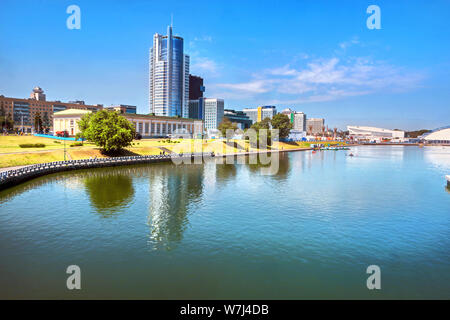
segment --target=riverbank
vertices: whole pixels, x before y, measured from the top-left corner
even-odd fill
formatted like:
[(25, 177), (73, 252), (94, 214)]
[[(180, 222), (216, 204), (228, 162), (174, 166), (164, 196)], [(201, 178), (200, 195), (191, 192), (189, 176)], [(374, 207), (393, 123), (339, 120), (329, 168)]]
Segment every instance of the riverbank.
[(8, 188), (41, 176), (59, 172), (74, 170), (125, 165), (171, 161), (177, 159), (181, 161), (191, 160), (197, 158), (225, 157), (246, 156), (261, 154), (312, 150), (312, 148), (297, 148), (265, 150), (231, 153), (220, 153), (210, 152), (178, 154), (174, 153), (161, 155), (131, 156), (102, 158), (75, 160), (60, 161), (23, 166), (14, 167), (14, 169), (0, 171), (0, 190)]
[[(0, 172), (7, 170), (8, 167), (21, 167), (29, 165), (59, 161), (70, 160), (80, 160), (92, 158), (109, 158), (109, 156), (103, 154), (99, 148), (93, 144), (86, 142), (81, 146), (73, 144), (66, 143), (66, 145), (62, 142), (46, 138), (30, 136), (0, 136)], [(162, 153), (184, 153), (213, 152), (216, 154), (225, 154), (232, 155), (247, 152), (261, 151), (261, 149), (255, 148), (250, 145), (248, 141), (238, 140), (228, 140), (230, 141), (211, 139), (206, 140), (188, 139), (144, 139), (133, 141), (131, 146), (124, 149), (122, 156), (137, 156), (158, 155)], [(320, 142), (274, 142), (270, 148), (272, 150), (286, 150), (302, 148), (309, 148), (311, 143), (316, 144)], [(45, 145), (40, 148), (21, 148), (19, 144), (39, 144)], [(330, 141), (326, 141), (321, 143), (333, 145), (341, 144), (340, 142)]]

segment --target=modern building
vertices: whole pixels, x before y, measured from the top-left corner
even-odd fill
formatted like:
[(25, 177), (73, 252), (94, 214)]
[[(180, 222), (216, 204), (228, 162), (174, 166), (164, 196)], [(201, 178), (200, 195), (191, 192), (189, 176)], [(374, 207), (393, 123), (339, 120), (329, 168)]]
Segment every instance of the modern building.
[(224, 117), (228, 118), (231, 122), (236, 123), (238, 128), (243, 130), (244, 129), (250, 128), (252, 124), (252, 120), (242, 111), (238, 111), (229, 109), (224, 109)]
[(422, 135), (423, 136), (417, 137), (421, 140), (422, 140), (427, 143), (443, 143), (447, 144), (450, 143), (450, 126), (444, 126), (446, 127), (441, 127), (433, 130)]
[(244, 108), (243, 111), (252, 121), (252, 123), (260, 122), (261, 121), (266, 118), (268, 118), (272, 119), (275, 114), (277, 113), (276, 108), (275, 106), (260, 106), (256, 108)]
[(206, 130), (213, 129), (218, 129), (219, 124), (221, 123), (224, 115), (224, 99), (219, 99), (205, 98), (204, 101), (204, 127)]
[(204, 98), (202, 97), (197, 98), (199, 99), (193, 100), (189, 100), (189, 118), (194, 119), (204, 119)]
[(137, 107), (135, 106), (130, 105), (126, 105), (120, 104), (122, 105), (114, 105), (104, 108), (110, 111), (117, 111), (122, 114), (130, 113), (131, 114), (136, 114), (137, 112)]
[(155, 34), (153, 38), (153, 46), (150, 50), (149, 73), (149, 113), (159, 116), (178, 116), (187, 118), (189, 114), (189, 56), (184, 54), (184, 41), (182, 37), (172, 35), (172, 26), (168, 26), (166, 35)]
[(280, 113), (287, 115), (293, 125), (293, 126), (292, 130), (299, 131), (306, 131), (306, 122), (307, 118), (305, 113), (301, 112), (294, 111), (288, 108), (286, 108)]
[(89, 110), (73, 109), (69, 109), (53, 113), (53, 123), (54, 135), (56, 132), (65, 131), (67, 132), (69, 136), (74, 136), (80, 132), (78, 125), (78, 121), (86, 114), (93, 113)]
[(380, 128), (364, 126), (347, 126), (347, 130), (349, 131), (349, 137), (355, 140), (362, 141), (374, 142), (389, 141), (395, 141), (399, 142), (403, 140), (405, 136), (405, 132), (400, 130), (392, 130)]
[(205, 91), (205, 88), (203, 82), (203, 78), (199, 77), (200, 76), (189, 75), (189, 100), (197, 100), (200, 98), (202, 98)]
[(310, 119), (306, 119), (306, 130), (309, 135), (315, 135), (323, 133), (325, 128), (324, 121), (324, 119), (322, 118), (308, 118)]
[(34, 128), (35, 120), (39, 117), (42, 122), (42, 126), (49, 128), (53, 127), (53, 114), (56, 112), (68, 109), (77, 109), (95, 111), (103, 109), (102, 104), (93, 105), (89, 105), (77, 103), (54, 101), (47, 101), (43, 90), (39, 87), (35, 87), (32, 92), (29, 99), (6, 97), (0, 94), (0, 110), (3, 110), (5, 116), (13, 122), (13, 129), (16, 131), (20, 131), (26, 133), (33, 133), (36, 129)]

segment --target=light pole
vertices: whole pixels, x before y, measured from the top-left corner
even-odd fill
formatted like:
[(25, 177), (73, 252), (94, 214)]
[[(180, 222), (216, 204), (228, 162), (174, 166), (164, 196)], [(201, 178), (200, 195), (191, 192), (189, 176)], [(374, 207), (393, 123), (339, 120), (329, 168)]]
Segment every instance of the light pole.
[(66, 141), (64, 138), (64, 161), (66, 161)]

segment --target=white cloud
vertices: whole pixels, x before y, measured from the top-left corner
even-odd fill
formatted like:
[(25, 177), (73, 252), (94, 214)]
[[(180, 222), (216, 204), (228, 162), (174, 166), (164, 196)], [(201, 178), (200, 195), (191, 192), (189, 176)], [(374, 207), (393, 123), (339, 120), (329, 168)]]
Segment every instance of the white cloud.
[(343, 60), (333, 57), (328, 59), (317, 59), (310, 61), (302, 68), (297, 68), (287, 65), (272, 69), (265, 70), (259, 75), (248, 81), (239, 83), (225, 83), (215, 84), (216, 88), (222, 89), (221, 95), (231, 97), (240, 95), (258, 100), (266, 99), (267, 102), (281, 104), (329, 101), (340, 99), (347, 97), (371, 94), (378, 92), (394, 92), (410, 90), (419, 86), (425, 75), (416, 72), (412, 72), (380, 61), (373, 61), (367, 58), (351, 58)]

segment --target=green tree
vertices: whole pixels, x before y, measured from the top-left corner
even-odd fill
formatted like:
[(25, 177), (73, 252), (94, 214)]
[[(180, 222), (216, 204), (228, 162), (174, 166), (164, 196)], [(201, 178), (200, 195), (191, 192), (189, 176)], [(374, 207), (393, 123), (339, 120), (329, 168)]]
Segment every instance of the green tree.
[(230, 121), (229, 118), (225, 117), (223, 117), (223, 119), (221, 123), (219, 124), (218, 129), (220, 130), (223, 137), (226, 137), (226, 132), (228, 129), (232, 129), (233, 131), (237, 130), (237, 124)]
[(101, 147), (105, 153), (113, 154), (130, 145), (135, 135), (135, 129), (132, 123), (118, 113), (102, 110), (95, 113), (88, 114), (82, 117), (78, 124), (80, 131), (80, 136), (83, 137)]
[(270, 118), (266, 117), (266, 118), (259, 122), (252, 124), (251, 129), (254, 129), (256, 132), (258, 144), (259, 146), (260, 138), (260, 130), (263, 129), (267, 130), (267, 145), (270, 146), (271, 144), (271, 122)]
[(293, 126), (288, 116), (284, 114), (278, 113), (273, 117), (271, 121), (272, 127), (274, 129), (278, 129), (279, 131), (279, 138), (283, 139), (288, 137)]

